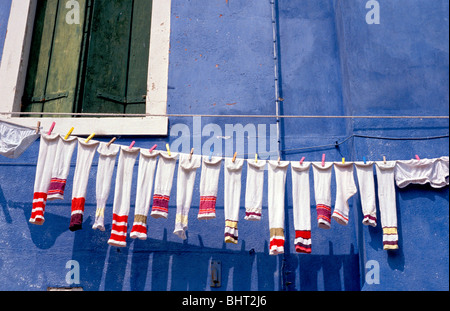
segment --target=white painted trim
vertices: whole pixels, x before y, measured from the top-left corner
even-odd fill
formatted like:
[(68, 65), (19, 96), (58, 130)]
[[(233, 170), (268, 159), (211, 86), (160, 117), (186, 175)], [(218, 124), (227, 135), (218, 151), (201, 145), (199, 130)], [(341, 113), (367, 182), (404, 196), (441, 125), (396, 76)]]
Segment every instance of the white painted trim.
[[(20, 112), (21, 99), (23, 95), (31, 43), (37, 0), (12, 0), (11, 8), (0, 69), (0, 112)], [(170, 40), (171, 4), (171, 0), (153, 0), (153, 6), (148, 78), (147, 87), (146, 114), (165, 115), (167, 111), (167, 94)], [(0, 115), (0, 119), (6, 119), (11, 122), (31, 127), (35, 126), (39, 120), (43, 128), (47, 129), (54, 120), (56, 124), (55, 131), (63, 133), (74, 127), (73, 135), (88, 135), (93, 132), (99, 135), (168, 135), (168, 118), (159, 116), (138, 118), (134, 117), (124, 118), (22, 118), (11, 115)]]

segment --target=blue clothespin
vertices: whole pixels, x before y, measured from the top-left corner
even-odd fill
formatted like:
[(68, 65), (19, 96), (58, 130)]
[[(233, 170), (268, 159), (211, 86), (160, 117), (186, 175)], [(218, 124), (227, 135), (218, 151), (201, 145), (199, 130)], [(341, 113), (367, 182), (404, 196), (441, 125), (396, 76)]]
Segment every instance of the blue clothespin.
[(212, 157), (214, 149), (214, 145), (211, 145), (210, 149), (209, 160), (210, 162), (212, 159)]
[(364, 164), (366, 164), (366, 157), (363, 157)]

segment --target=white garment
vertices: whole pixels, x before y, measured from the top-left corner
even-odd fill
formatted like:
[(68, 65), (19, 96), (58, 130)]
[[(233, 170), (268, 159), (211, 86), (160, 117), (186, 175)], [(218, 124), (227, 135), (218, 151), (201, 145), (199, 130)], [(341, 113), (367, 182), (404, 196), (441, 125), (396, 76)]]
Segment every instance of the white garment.
[(285, 190), (286, 174), (289, 163), (288, 161), (268, 161), (268, 209), (270, 233), (269, 254), (271, 255), (275, 255), (284, 253), (284, 245), (285, 239), (284, 232), (285, 210), (284, 212), (285, 200)]
[(99, 144), (99, 141), (90, 141), (86, 144), (85, 139), (78, 138), (77, 159), (73, 182), (72, 198), (71, 217), (69, 227), (70, 231), (74, 231), (82, 229), (82, 225), (85, 205), (85, 200), (91, 167), (95, 152)]
[(224, 239), (226, 243), (238, 244), (238, 226), (239, 214), (241, 191), (241, 183), (242, 169), (244, 161), (243, 159), (235, 159), (234, 163), (231, 158), (226, 158), (224, 166), (224, 179), (225, 183), (224, 188), (224, 206), (225, 226)]
[(64, 192), (67, 180), (68, 175), (70, 170), (71, 161), (73, 153), (77, 144), (77, 138), (73, 136), (68, 138), (67, 141), (62, 135), (58, 140), (58, 144), (56, 152), (55, 160), (52, 172), (52, 176), (48, 192), (48, 200), (64, 200)]
[(177, 207), (174, 234), (185, 240), (186, 238), (186, 231), (188, 227), (188, 216), (192, 201), (193, 191), (197, 170), (200, 167), (202, 159), (200, 155), (193, 155), (191, 160), (189, 154), (180, 154), (177, 179)]
[(266, 160), (258, 160), (257, 164), (254, 160), (248, 159), (246, 184), (245, 203), (246, 215), (244, 219), (253, 221), (260, 220), (262, 211), (263, 192), (264, 186), (264, 173), (266, 164)]
[(168, 218), (168, 211), (170, 196), (173, 180), (174, 173), (178, 156), (178, 153), (173, 153), (169, 156), (167, 152), (160, 151), (160, 155), (158, 163), (157, 168), (155, 179), (154, 193), (153, 198), (153, 203), (151, 215), (154, 218)]
[(301, 164), (297, 161), (291, 162), (292, 184), (293, 215), (294, 221), (294, 227), (296, 234), (294, 243), (295, 245), (296, 252), (301, 253), (311, 253), (311, 222), (310, 199), (310, 189), (309, 174), (311, 163), (309, 162), (304, 162)]
[(396, 199), (395, 188), (394, 173), (395, 161), (388, 161), (385, 163), (382, 161), (376, 162), (376, 166), (378, 191), (379, 206), (380, 210), (381, 223), (383, 230), (383, 247), (385, 250), (398, 249), (397, 213), (396, 210)]
[(126, 241), (128, 222), (128, 217), (130, 208), (131, 190), (133, 172), (136, 159), (139, 153), (140, 148), (131, 148), (122, 146), (120, 152), (118, 163), (115, 183), (115, 187), (113, 209), (113, 217), (111, 235), (107, 244), (118, 247), (126, 247)]
[(212, 157), (210, 162), (208, 156), (203, 156), (202, 164), (202, 168), (200, 182), (200, 204), (199, 208), (198, 219), (204, 219), (202, 220), (212, 219), (216, 217), (215, 209), (220, 171), (221, 168), (222, 158), (218, 157)]
[(318, 224), (319, 228), (325, 229), (329, 229), (331, 225), (331, 187), (332, 165), (333, 163), (329, 162), (325, 162), (323, 168), (321, 162), (313, 162), (314, 187), (317, 216)]
[(133, 226), (129, 236), (134, 239), (138, 238), (142, 240), (147, 240), (147, 219), (152, 197), (153, 184), (157, 161), (158, 156), (158, 152), (153, 151), (152, 153), (145, 149), (140, 149), (140, 155), (138, 171), (137, 184), (135, 207), (135, 213)]
[(94, 226), (93, 224), (93, 229), (98, 229), (101, 231), (105, 231), (104, 222), (104, 214), (107, 200), (110, 192), (111, 186), (111, 182), (116, 160), (118, 152), (120, 148), (119, 145), (113, 145), (107, 146), (107, 143), (101, 142), (97, 150), (99, 157), (97, 169), (96, 184), (96, 197), (97, 205)]
[(357, 173), (359, 188), (359, 194), (360, 194), (363, 217), (364, 217), (362, 223), (365, 225), (369, 225), (375, 228), (377, 224), (376, 209), (376, 198), (374, 181), (373, 162), (366, 161), (366, 163), (362, 162), (355, 162), (355, 165)]
[(336, 183), (336, 196), (335, 207), (332, 216), (339, 224), (344, 225), (348, 225), (349, 213), (349, 206), (348, 201), (357, 191), (353, 176), (353, 162), (340, 163), (342, 162), (335, 162), (334, 164)]
[(21, 156), (24, 151), (41, 136), (36, 134), (36, 130), (28, 128), (15, 124), (0, 120), (0, 154), (8, 158), (15, 159)]
[(31, 216), (29, 222), (34, 224), (41, 225), (43, 224), (45, 220), (44, 216), (47, 199), (47, 194), (50, 184), (52, 171), (58, 143), (59, 135), (55, 134), (51, 135), (41, 134), (40, 147), (38, 157), (34, 186), (34, 190)]
[(422, 185), (428, 183), (434, 188), (441, 188), (449, 185), (449, 157), (441, 157), (441, 158), (414, 160), (401, 160), (397, 161), (395, 169), (395, 179), (398, 187), (403, 188), (411, 184), (420, 184)]

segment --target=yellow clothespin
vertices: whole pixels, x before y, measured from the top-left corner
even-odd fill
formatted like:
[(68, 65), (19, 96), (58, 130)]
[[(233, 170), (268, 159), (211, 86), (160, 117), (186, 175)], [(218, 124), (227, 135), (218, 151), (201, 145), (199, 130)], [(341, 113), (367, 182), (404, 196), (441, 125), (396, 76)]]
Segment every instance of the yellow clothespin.
[(171, 153), (170, 148), (168, 143), (167, 142), (166, 147), (167, 151), (169, 156), (171, 156)]
[(191, 161), (192, 160), (192, 156), (194, 152), (194, 148), (192, 148), (190, 154), (189, 160)]
[(107, 147), (110, 147), (112, 143), (114, 143), (116, 141), (116, 137), (113, 137), (109, 143), (108, 141)]
[(95, 135), (95, 133), (92, 133), (85, 141), (85, 143), (88, 143)]
[(255, 163), (258, 163), (258, 155), (256, 152), (255, 157)]
[(74, 129), (74, 127), (72, 127), (66, 135), (64, 139), (67, 140), (70, 136), (72, 133)]
[(343, 156), (342, 160), (342, 164), (345, 164), (345, 158)]
[(235, 161), (237, 156), (237, 152), (235, 152), (232, 160), (233, 164)]

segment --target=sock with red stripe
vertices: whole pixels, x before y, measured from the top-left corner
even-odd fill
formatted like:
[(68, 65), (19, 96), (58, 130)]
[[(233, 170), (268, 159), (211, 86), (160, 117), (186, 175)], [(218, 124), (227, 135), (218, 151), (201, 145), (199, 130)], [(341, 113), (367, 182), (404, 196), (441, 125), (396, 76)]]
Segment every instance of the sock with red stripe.
[(348, 201), (357, 191), (353, 176), (353, 163), (351, 162), (342, 163), (337, 161), (334, 165), (336, 182), (336, 195), (335, 208), (331, 217), (336, 220), (339, 224), (344, 225), (348, 225), (349, 215), (349, 206)]
[(263, 196), (264, 182), (264, 173), (266, 164), (266, 160), (259, 160), (256, 163), (255, 160), (247, 159), (247, 174), (246, 183), (245, 204), (246, 214), (244, 218), (245, 220), (254, 221), (258, 221), (261, 219), (262, 207)]
[(121, 148), (117, 167), (113, 208), (113, 218), (111, 234), (107, 244), (118, 247), (125, 247), (126, 245), (128, 215), (130, 209), (131, 189), (133, 173), (135, 162), (139, 152), (138, 148), (130, 148), (125, 146)]
[(379, 206), (380, 210), (381, 223), (383, 230), (383, 250), (394, 250), (399, 248), (398, 243), (397, 218), (396, 204), (395, 183), (394, 175), (395, 161), (386, 161), (386, 163), (382, 162), (376, 162), (376, 166), (378, 191)]
[(268, 170), (268, 209), (270, 233), (269, 254), (271, 255), (284, 254), (284, 245), (285, 239), (284, 232), (285, 210), (284, 212), (285, 202), (285, 189), (286, 175), (289, 162), (285, 161), (280, 162), (276, 161), (269, 161)]
[(105, 231), (104, 220), (104, 216), (106, 204), (108, 197), (110, 193), (112, 176), (114, 171), (117, 155), (119, 151), (120, 147), (117, 145), (110, 145), (109, 148), (105, 142), (101, 142), (97, 150), (99, 154), (99, 158), (98, 162), (96, 180), (96, 198), (97, 204), (96, 211), (95, 220), (94, 224), (92, 228), (97, 229), (101, 231)]
[(66, 140), (61, 135), (58, 140), (58, 144), (53, 168), (52, 172), (52, 176), (48, 192), (48, 200), (64, 200), (64, 193), (67, 179), (70, 169), (71, 159), (77, 143), (77, 138), (72, 136)]
[(224, 214), (226, 222), (225, 227), (224, 238), (226, 243), (238, 244), (238, 225), (239, 213), (241, 190), (241, 180), (243, 163), (243, 159), (235, 159), (235, 163), (228, 157), (225, 161), (225, 173), (224, 179), (225, 183), (224, 188)]
[(150, 215), (154, 218), (168, 218), (168, 210), (170, 197), (173, 181), (174, 171), (175, 171), (178, 153), (171, 153), (170, 157), (167, 152), (162, 152), (161, 150), (156, 172), (155, 181), (152, 210)]
[(221, 167), (222, 158), (218, 157), (212, 157), (211, 161), (209, 161), (209, 157), (203, 156), (202, 167), (200, 182), (200, 204), (199, 208), (198, 219), (205, 220), (212, 219), (216, 217), (215, 209), (218, 187), (219, 176)]
[(91, 167), (94, 155), (99, 143), (98, 141), (89, 141), (87, 144), (83, 139), (79, 138), (78, 143), (77, 158), (73, 182), (72, 198), (71, 215), (69, 227), (69, 230), (74, 231), (82, 229), (82, 225), (85, 205), (85, 200)]
[(36, 170), (32, 208), (31, 216), (29, 222), (34, 224), (41, 225), (43, 224), (45, 220), (44, 216), (47, 199), (47, 194), (50, 184), (52, 171), (57, 148), (59, 135), (50, 135), (42, 134), (40, 140), (40, 146)]
[(152, 151), (152, 154), (147, 150), (141, 149), (139, 162), (135, 208), (135, 213), (133, 225), (130, 235), (132, 239), (138, 238), (142, 240), (147, 239), (147, 218), (151, 202), (153, 186), (153, 181), (156, 167), (158, 152)]
[(180, 154), (177, 179), (177, 206), (176, 215), (175, 228), (173, 233), (185, 241), (186, 237), (186, 232), (188, 225), (188, 215), (192, 200), (193, 191), (197, 170), (201, 164), (201, 155), (192, 155), (192, 159), (189, 154)]
[(310, 189), (309, 174), (311, 163), (309, 162), (304, 162), (301, 164), (297, 161), (291, 162), (292, 184), (293, 214), (294, 222), (294, 226), (296, 234), (294, 243), (296, 252), (301, 253), (311, 253), (311, 223), (310, 200)]
[(363, 215), (362, 223), (365, 225), (369, 225), (375, 228), (377, 224), (376, 209), (376, 205), (375, 201), (376, 199), (374, 181), (373, 162), (369, 162), (365, 163), (361, 162), (355, 162), (355, 165), (357, 173), (359, 189), (359, 194), (361, 199), (361, 203)]
[(313, 162), (312, 165), (313, 169), (314, 183), (314, 189), (316, 205), (317, 217), (318, 224), (319, 228), (325, 229), (329, 229), (331, 225), (331, 187), (332, 163), (325, 163), (323, 167), (321, 162)]

